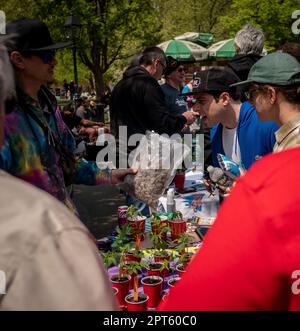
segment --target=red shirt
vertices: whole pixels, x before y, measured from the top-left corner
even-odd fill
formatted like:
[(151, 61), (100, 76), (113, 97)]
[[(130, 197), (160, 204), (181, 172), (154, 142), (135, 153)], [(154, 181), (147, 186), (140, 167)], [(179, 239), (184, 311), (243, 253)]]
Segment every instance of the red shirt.
[(240, 179), (230, 195), (222, 205), (215, 223), (206, 236), (202, 247), (189, 265), (184, 276), (171, 291), (166, 301), (160, 305), (159, 310), (300, 310), (300, 304), (300, 147), (268, 156), (259, 161)]

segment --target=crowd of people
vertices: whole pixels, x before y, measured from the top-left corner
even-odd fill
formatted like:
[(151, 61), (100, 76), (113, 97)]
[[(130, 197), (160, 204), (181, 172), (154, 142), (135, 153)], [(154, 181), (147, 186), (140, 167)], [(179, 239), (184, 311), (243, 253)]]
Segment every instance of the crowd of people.
[[(243, 166), (248, 171), (238, 181), (222, 205), (215, 222), (207, 235), (201, 248), (188, 266), (185, 274), (158, 309), (165, 310), (300, 310), (300, 297), (291, 290), (293, 281), (292, 273), (300, 267), (300, 227), (297, 223), (300, 213), (300, 195), (298, 191), (299, 166), (300, 124), (300, 62), (283, 48), (279, 51), (263, 56), (264, 35), (262, 31), (251, 25), (247, 25), (237, 33), (235, 40), (237, 54), (225, 68), (212, 68), (196, 72), (184, 88), (185, 68), (183, 63), (165, 55), (161, 49), (155, 46), (149, 47), (135, 57), (112, 92), (110, 103), (111, 126), (110, 131), (116, 138), (120, 151), (119, 126), (127, 126), (128, 138), (136, 133), (145, 134), (147, 130), (165, 134), (189, 132), (191, 125), (201, 117), (201, 129), (205, 136), (206, 165), (217, 165), (217, 153), (222, 153)], [(80, 99), (75, 107), (70, 104), (60, 110), (55, 98), (45, 86), (54, 79), (55, 51), (68, 45), (53, 42), (47, 26), (39, 20), (23, 18), (7, 24), (7, 37), (2, 41), (0, 51), (0, 179), (2, 186), (0, 197), (0, 268), (7, 274), (7, 294), (0, 296), (0, 309), (103, 310), (116, 310), (117, 306), (109, 281), (91, 234), (78, 218), (76, 208), (67, 187), (74, 184), (99, 185), (121, 183), (127, 174), (136, 174), (136, 169), (99, 169), (96, 163), (77, 156), (74, 135), (86, 135), (90, 141), (98, 136), (99, 129), (110, 130), (95, 119), (96, 109), (91, 100)], [(128, 202), (141, 203), (128, 195)], [(158, 82), (163, 75), (166, 82), (161, 86)]]

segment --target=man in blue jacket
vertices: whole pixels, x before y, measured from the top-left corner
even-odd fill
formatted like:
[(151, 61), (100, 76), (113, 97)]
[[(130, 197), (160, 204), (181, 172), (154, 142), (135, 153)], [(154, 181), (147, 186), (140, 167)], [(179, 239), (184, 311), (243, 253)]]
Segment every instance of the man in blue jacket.
[(274, 132), (279, 128), (274, 122), (260, 122), (254, 107), (247, 102), (241, 103), (240, 98), (237, 92), (236, 88), (229, 86), (239, 81), (236, 75), (227, 70), (212, 68), (212, 69), (201, 71), (195, 75), (193, 83), (193, 91), (189, 94), (194, 94), (196, 99), (200, 105), (200, 111), (204, 122), (210, 129), (213, 166), (218, 166), (217, 153), (223, 154), (229, 157), (234, 161), (238, 163), (242, 163), (247, 170), (255, 160), (272, 151), (275, 141), (275, 137)]

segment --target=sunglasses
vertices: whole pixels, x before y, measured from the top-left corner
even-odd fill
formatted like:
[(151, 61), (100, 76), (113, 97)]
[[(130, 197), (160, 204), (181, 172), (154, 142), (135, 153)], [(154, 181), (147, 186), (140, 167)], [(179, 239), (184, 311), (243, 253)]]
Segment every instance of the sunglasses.
[(54, 60), (55, 58), (55, 56), (56, 50), (46, 50), (42, 51), (30, 52), (25, 52), (24, 55), (27, 56), (36, 56), (42, 59), (42, 60), (44, 64), (48, 64)]
[(179, 67), (177, 70), (177, 72), (182, 73), (180, 72), (185, 72), (186, 71), (184, 67)]

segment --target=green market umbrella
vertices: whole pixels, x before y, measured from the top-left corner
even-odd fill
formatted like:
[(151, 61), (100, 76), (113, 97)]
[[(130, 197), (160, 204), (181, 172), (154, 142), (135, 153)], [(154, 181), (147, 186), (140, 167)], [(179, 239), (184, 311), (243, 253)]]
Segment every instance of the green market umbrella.
[(191, 32), (187, 32), (183, 34), (175, 37), (174, 39), (177, 40), (185, 40), (190, 41), (197, 44), (202, 46), (207, 47), (214, 41), (214, 35), (210, 33), (205, 33)]
[(168, 57), (168, 55), (174, 57), (176, 60), (181, 61), (199, 61), (204, 60), (208, 58), (208, 50), (205, 48), (192, 42), (183, 40), (175, 40), (173, 39), (162, 43), (158, 45), (165, 53)]
[(234, 43), (234, 39), (229, 39), (221, 41), (220, 41), (212, 45), (208, 48), (209, 54), (210, 57), (223, 58), (230, 58), (234, 57), (236, 52)]

